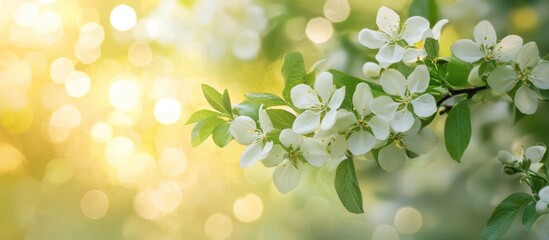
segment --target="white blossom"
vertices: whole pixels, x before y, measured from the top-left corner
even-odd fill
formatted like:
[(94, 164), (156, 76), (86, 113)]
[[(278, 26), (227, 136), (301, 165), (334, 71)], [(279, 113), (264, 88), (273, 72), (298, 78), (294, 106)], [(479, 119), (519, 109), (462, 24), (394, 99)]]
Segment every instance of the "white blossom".
[[(345, 95), (345, 87), (337, 89), (333, 83), (333, 75), (328, 72), (322, 72), (317, 77), (314, 86), (314, 90), (309, 86), (305, 84), (300, 84), (293, 87), (290, 93), (293, 104), (300, 109), (305, 109), (305, 111), (298, 116), (294, 122), (292, 128), (296, 133), (305, 134), (311, 133), (320, 126), (322, 130), (327, 130), (332, 127), (336, 120), (337, 111), (343, 102)], [(324, 112), (325, 114), (321, 122), (321, 116)]]
[(543, 146), (531, 146), (523, 152), (522, 149), (518, 155), (513, 155), (512, 153), (503, 150), (498, 152), (498, 156), (497, 157), (500, 162), (507, 164), (521, 163), (525, 160), (530, 160), (531, 162), (529, 170), (536, 172), (543, 167), (543, 163), (541, 161), (547, 149)]
[(259, 113), (259, 118), (260, 128), (257, 128), (256, 122), (251, 118), (247, 116), (237, 116), (231, 123), (229, 130), (237, 143), (244, 145), (248, 145), (241, 156), (240, 165), (243, 168), (247, 167), (260, 160), (266, 157), (273, 146), (273, 141), (267, 141), (267, 134), (273, 130), (273, 125), (266, 111), (260, 106)]
[(405, 63), (413, 63), (418, 61), (422, 59), (428, 55), (424, 47), (425, 42), (427, 38), (432, 38), (436, 40), (439, 40), (441, 33), (443, 27), (448, 23), (448, 19), (442, 19), (435, 24), (432, 29), (428, 29), (423, 33), (422, 40), (414, 45), (414, 47), (405, 49), (404, 54), (402, 60)]
[(536, 204), (536, 210), (538, 214), (543, 214), (547, 212), (547, 208), (549, 203), (549, 186), (546, 186), (540, 190), (538, 194), (538, 195), (540, 198)]

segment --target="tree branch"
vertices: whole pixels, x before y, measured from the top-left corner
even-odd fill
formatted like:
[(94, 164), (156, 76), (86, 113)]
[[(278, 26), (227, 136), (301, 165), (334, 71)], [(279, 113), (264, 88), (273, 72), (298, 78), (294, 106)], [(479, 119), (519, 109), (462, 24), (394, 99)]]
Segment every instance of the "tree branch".
[[(455, 90), (451, 90), (438, 101), (437, 102), (437, 106), (441, 107), (443, 102), (444, 102), (454, 96), (463, 94), (467, 94), (467, 99), (471, 98), (473, 95), (480, 91), (484, 90), (488, 88), (489, 87), (485, 85), (485, 86), (463, 89)], [(450, 111), (453, 106), (445, 106), (445, 108), (440, 111), (439, 114), (441, 115)]]

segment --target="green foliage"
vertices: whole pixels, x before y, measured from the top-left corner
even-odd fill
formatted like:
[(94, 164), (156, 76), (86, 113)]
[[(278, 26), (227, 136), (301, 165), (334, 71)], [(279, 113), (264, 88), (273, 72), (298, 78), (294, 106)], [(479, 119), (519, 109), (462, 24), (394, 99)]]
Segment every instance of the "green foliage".
[(245, 101), (241, 103), (234, 106), (235, 113), (238, 115), (248, 116), (257, 121), (258, 119), (258, 110), (260, 106), (260, 105), (249, 101)]
[(231, 122), (226, 122), (216, 127), (215, 128), (212, 133), (212, 138), (215, 144), (220, 147), (222, 148), (226, 146), (233, 138), (229, 130)]
[(209, 110), (203, 109), (204, 110), (200, 110), (192, 114), (188, 121), (187, 120), (186, 124), (196, 123), (212, 117), (220, 117), (221, 115), (220, 113)]
[(463, 154), (467, 147), (470, 141), (471, 135), (471, 128), (470, 113), (469, 108), (466, 101), (462, 101), (453, 107), (446, 119), (444, 132), (445, 136), (445, 144), (449, 154), (455, 161), (460, 162)]
[(337, 88), (341, 88), (341, 87), (345, 86), (345, 98), (341, 106), (343, 108), (349, 110), (353, 110), (352, 97), (356, 89), (356, 86), (360, 83), (367, 83), (371, 87), (373, 95), (377, 97), (378, 96), (385, 95), (380, 85), (366, 81), (361, 79), (339, 71), (337, 70), (331, 70), (329, 71), (333, 76), (333, 81)]
[(429, 21), (433, 26), (439, 18), (438, 7), (438, 3), (434, 0), (413, 0), (413, 1), (409, 9), (409, 16), (422, 16), (429, 20)]
[(200, 122), (196, 124), (192, 131), (191, 136), (191, 143), (193, 147), (195, 147), (199, 145), (203, 142), (211, 135), (215, 128), (222, 124), (226, 122), (225, 120), (215, 117), (212, 117)]
[(232, 117), (233, 115), (232, 110), (232, 106), (230, 98), (228, 91), (228, 90), (225, 89), (222, 96), (222, 101), (223, 107), (226, 113), (227, 113)]
[(278, 129), (282, 129), (291, 128), (296, 118), (297, 117), (293, 114), (285, 110), (279, 109), (267, 109), (266, 111), (273, 124), (274, 127)]
[(425, 44), (424, 47), (427, 53), (428, 57), (435, 59), (434, 58), (438, 57), (439, 47), (438, 41), (433, 38), (428, 38), (425, 40)]
[(482, 239), (487, 240), (494, 240), (501, 239), (509, 228), (518, 212), (533, 201), (534, 201), (533, 197), (526, 193), (521, 192), (517, 193), (513, 193), (502, 201), (496, 208), (489, 219), (485, 228), (482, 233)]
[(524, 210), (522, 220), (522, 224), (525, 231), (530, 231), (534, 223), (537, 219), (539, 216), (537, 215), (535, 207), (536, 203), (534, 202), (532, 202), (532, 203), (525, 207)]
[(447, 64), (446, 69), (446, 77), (447, 81), (451, 86), (456, 87), (464, 87), (468, 86), (468, 76), (472, 68), (471, 64), (463, 61), (456, 58), (451, 58), (449, 63)]
[(286, 106), (288, 105), (283, 99), (276, 95), (269, 93), (259, 93), (249, 92), (251, 93), (246, 93), (245, 96), (248, 100), (257, 104), (263, 104), (265, 109), (266, 108), (276, 106)]
[(362, 197), (355, 171), (354, 165), (352, 159), (346, 159), (339, 164), (336, 171), (335, 183), (334, 183), (336, 191), (341, 201), (344, 206), (349, 212), (356, 213), (364, 213), (363, 206)]
[(306, 84), (310, 85), (312, 81), (308, 80), (303, 57), (301, 53), (295, 52), (285, 54), (282, 69), (282, 74), (285, 81), (285, 86), (283, 90), (282, 95), (285, 100), (293, 105), (292, 100), (291, 102), (290, 92), (293, 87), (299, 84)]
[(202, 88), (203, 94), (206, 99), (211, 106), (216, 110), (223, 113), (228, 113), (225, 108), (224, 106), (223, 99), (223, 95), (213, 88), (205, 84), (202, 84)]

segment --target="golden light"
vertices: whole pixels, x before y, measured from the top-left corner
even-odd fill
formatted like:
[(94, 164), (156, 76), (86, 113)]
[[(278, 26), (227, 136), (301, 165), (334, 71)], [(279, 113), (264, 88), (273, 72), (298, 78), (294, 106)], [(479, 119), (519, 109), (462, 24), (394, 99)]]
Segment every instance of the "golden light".
[(135, 82), (134, 77), (130, 75), (125, 74), (123, 75), (118, 75), (115, 80), (110, 87), (109, 92), (109, 99), (112, 106), (116, 109), (122, 111), (129, 111), (133, 110), (137, 107), (140, 102), (140, 97), (141, 93), (140, 86)]
[(248, 193), (243, 197), (236, 199), (233, 205), (233, 212), (236, 218), (241, 221), (247, 223), (252, 222), (260, 218), (262, 214), (263, 210), (263, 203), (260, 197), (252, 193)]
[(524, 6), (512, 12), (511, 16), (512, 18), (513, 25), (515, 25), (519, 30), (526, 31), (536, 28), (539, 22), (539, 15), (536, 10), (530, 7), (526, 6)]
[(85, 96), (88, 92), (90, 90), (91, 82), (90, 78), (86, 73), (79, 71), (74, 71), (67, 75), (65, 86), (65, 89), (68, 95), (75, 98), (79, 98)]
[(97, 142), (105, 142), (111, 139), (113, 134), (113, 131), (111, 125), (105, 122), (96, 122), (92, 127), (90, 131), (90, 136)]
[(255, 57), (259, 51), (261, 46), (261, 40), (259, 35), (257, 32), (250, 30), (246, 30), (238, 35), (233, 46), (233, 53), (237, 58), (245, 60), (251, 59)]
[(66, 82), (67, 78), (68, 75), (75, 70), (74, 64), (73, 61), (65, 57), (60, 57), (62, 58), (58, 58), (52, 62), (50, 69), (50, 75), (53, 81), (60, 84), (64, 84)]
[(54, 159), (49, 162), (46, 169), (46, 173), (44, 177), (44, 180), (51, 184), (53, 184), (57, 185), (62, 184), (70, 180), (73, 175), (73, 169), (69, 161), (65, 159)]
[(91, 190), (86, 192), (82, 198), (80, 202), (80, 207), (82, 212), (86, 217), (94, 220), (103, 218), (106, 214), (109, 208), (109, 201), (108, 197), (104, 192), (97, 190)]
[(61, 18), (57, 12), (51, 11), (42, 12), (38, 21), (34, 26), (34, 32), (36, 37), (42, 44), (46, 45), (50, 45), (55, 43), (60, 40), (63, 35), (63, 24)]
[(342, 22), (346, 20), (350, 14), (350, 6), (347, 0), (327, 0), (325, 4), (323, 9), (324, 15), (326, 18), (332, 22)]
[(136, 13), (133, 8), (129, 6), (124, 4), (121, 4), (117, 6), (111, 11), (110, 18), (110, 22), (111, 24), (116, 30), (121, 31), (127, 31), (134, 27), (136, 23), (137, 17)]
[(50, 120), (50, 125), (51, 125), (55, 127), (66, 128), (73, 128), (79, 126), (81, 122), (81, 117), (80, 112), (75, 106), (68, 104), (64, 104), (55, 110), (52, 114)]
[(88, 23), (84, 25), (80, 28), (79, 39), (79, 43), (82, 47), (92, 49), (100, 47), (100, 46), (104, 40), (104, 31), (102, 26), (96, 23), (92, 22), (93, 23)]
[(422, 225), (422, 216), (420, 212), (414, 208), (408, 207), (400, 208), (395, 215), (394, 222), (396, 229), (402, 234), (411, 234), (415, 233), (419, 231)]
[(130, 139), (124, 136), (121, 136), (114, 138), (107, 142), (104, 152), (104, 156), (106, 160), (110, 165), (114, 167), (121, 168), (125, 167), (128, 163), (129, 158), (131, 157), (134, 152), (135, 148), (134, 142)]
[(308, 23), (306, 27), (306, 34), (309, 39), (313, 42), (318, 44), (327, 42), (332, 36), (333, 34), (333, 27), (331, 23), (327, 19), (320, 17), (316, 17), (318, 18), (311, 19)]
[(160, 99), (156, 104), (154, 110), (154, 115), (159, 123), (167, 125), (175, 123), (180, 119), (181, 115), (181, 106), (179, 102), (177, 100), (173, 99), (168, 99), (164, 98), (166, 99)]
[(22, 164), (25, 158), (24, 157), (22, 153), (16, 148), (8, 144), (2, 143), (0, 143), (0, 174), (3, 174), (11, 172), (17, 170)]
[(204, 225), (204, 229), (206, 233), (211, 239), (218, 240), (226, 239), (230, 237), (233, 229), (233, 225), (231, 219), (227, 216), (223, 214), (218, 213), (210, 216), (207, 220)]
[(145, 66), (146, 65), (150, 63), (153, 55), (152, 49), (150, 48), (148, 44), (140, 42), (135, 42), (137, 43), (132, 44), (129, 49), (128, 52), (128, 58), (131, 64), (132, 64), (137, 67)]
[(39, 8), (35, 4), (30, 2), (26, 2), (18, 6), (14, 14), (16, 24), (20, 26), (32, 26), (38, 21), (40, 12)]
[(170, 147), (171, 148), (166, 148), (161, 151), (159, 162), (159, 166), (161, 171), (165, 176), (172, 177), (177, 177), (187, 169), (187, 163), (188, 159), (185, 153), (182, 149)]

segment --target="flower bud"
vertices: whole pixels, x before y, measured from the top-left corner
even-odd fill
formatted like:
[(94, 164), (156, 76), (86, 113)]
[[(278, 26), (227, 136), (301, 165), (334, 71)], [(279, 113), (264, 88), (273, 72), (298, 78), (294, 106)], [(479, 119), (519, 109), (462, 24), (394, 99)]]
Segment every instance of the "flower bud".
[(509, 166), (505, 166), (504, 168), (504, 172), (509, 175), (512, 175), (520, 172), (520, 170), (515, 167)]
[(370, 78), (378, 78), (380, 75), (381, 67), (377, 64), (373, 62), (366, 62), (363, 66), (362, 70), (363, 70), (364, 75)]

